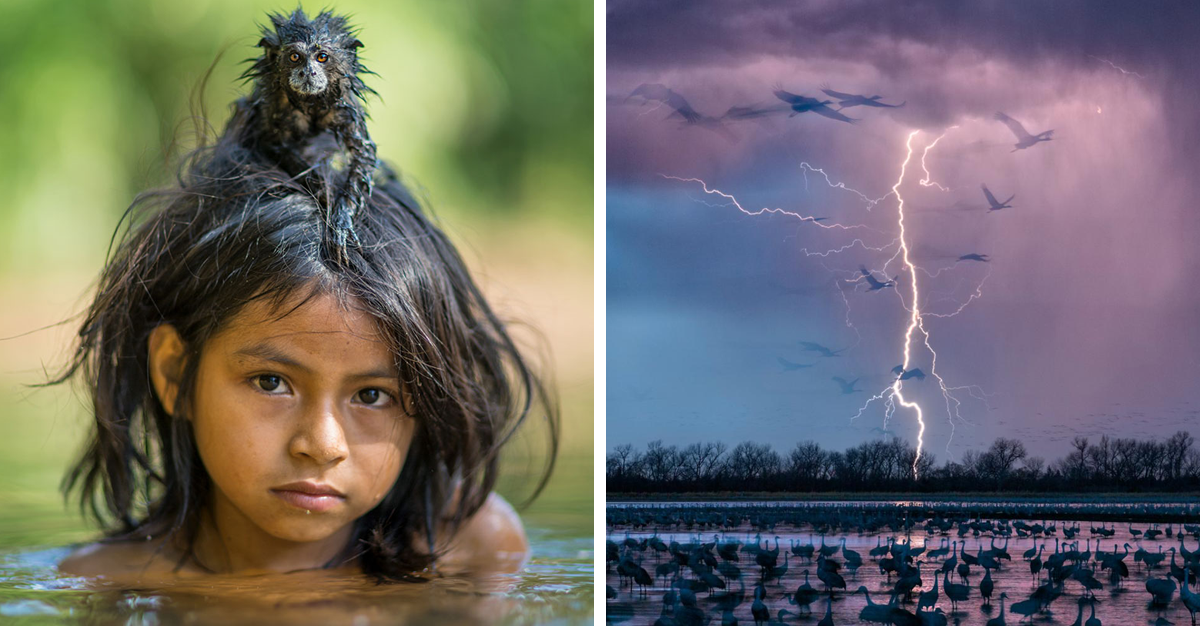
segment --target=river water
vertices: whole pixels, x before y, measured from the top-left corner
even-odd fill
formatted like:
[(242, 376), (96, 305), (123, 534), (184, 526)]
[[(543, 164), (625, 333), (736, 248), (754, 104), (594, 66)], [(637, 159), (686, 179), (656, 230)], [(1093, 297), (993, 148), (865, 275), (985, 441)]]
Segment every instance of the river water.
[[(1023, 616), (1012, 614), (1011, 604), (1028, 599), (1045, 576), (1035, 583), (1025, 551), (1039, 546), (1042, 562), (1057, 550), (1067, 551), (1066, 529), (1079, 528), (1071, 542), (1078, 542), (1078, 551), (1124, 552), (1129, 575), (1117, 588), (1093, 558), (1087, 564), (1103, 587), (1094, 591), (1094, 601), (1084, 601), (1084, 584), (1068, 578), (1061, 596), (1051, 604), (1049, 613), (1036, 615), (1037, 624), (1083, 624), (1094, 613), (1102, 624), (1125, 626), (1152, 624), (1160, 617), (1181, 626), (1192, 622), (1177, 589), (1167, 606), (1154, 606), (1145, 585), (1148, 578), (1169, 578), (1173, 552), (1200, 550), (1200, 541), (1194, 535), (1183, 536), (1180, 522), (1200, 525), (1200, 516), (1191, 516), (1193, 503), (1176, 503), (1167, 508), (1172, 524), (1097, 522), (1083, 518), (1063, 519), (1080, 510), (1089, 510), (1094, 503), (1057, 503), (1054, 536), (1020, 537), (1016, 532), (968, 532), (960, 536), (957, 523), (949, 533), (927, 532), (921, 521), (906, 531), (903, 526), (870, 531), (853, 527), (819, 533), (809, 524), (780, 521), (771, 528), (754, 528), (745, 518), (738, 527), (699, 526), (671, 523), (662, 524), (657, 512), (730, 514), (733, 510), (781, 512), (781, 519), (803, 519), (809, 507), (803, 503), (741, 502), (711, 503), (610, 503), (607, 539), (619, 545), (619, 553), (633, 561), (654, 577), (659, 565), (672, 561), (671, 553), (625, 546), (628, 538), (636, 542), (653, 537), (669, 543), (735, 542), (779, 549), (778, 564), (788, 566), (782, 577), (766, 582), (764, 602), (774, 624), (816, 624), (829, 606), (834, 624), (861, 624), (860, 614), (869, 601), (886, 605), (898, 577), (882, 575), (877, 560), (868, 551), (891, 540), (926, 549), (916, 560), (921, 572), (921, 584), (914, 589), (913, 598), (939, 581), (938, 607), (951, 624), (982, 625), (1001, 614), (1001, 593), (1007, 594), (1004, 622), (1015, 625)], [(674, 617), (679, 607), (679, 579), (696, 579), (696, 573), (683, 565), (681, 574), (655, 577), (653, 586), (643, 587), (620, 580), (614, 563), (608, 562), (606, 584), (619, 592), (605, 603), (609, 623), (650, 624), (663, 615)], [(929, 552), (942, 547), (974, 555), (993, 546), (1005, 546), (1012, 561), (1000, 559), (1000, 568), (991, 570), (992, 602), (984, 603), (979, 590), (986, 571), (976, 564), (965, 579), (953, 572), (949, 581), (970, 586), (968, 598), (954, 610), (946, 594), (940, 567), (951, 554), (930, 558)], [(762, 572), (753, 555), (738, 551), (740, 578), (720, 577), (728, 590), (746, 589), (741, 603), (726, 596), (725, 605), (737, 604), (729, 611), (721, 610), (722, 589), (696, 593), (698, 607), (714, 625), (733, 618), (742, 624), (755, 624), (752, 612), (755, 590)], [(830, 559), (841, 564), (846, 560), (841, 546), (861, 554), (863, 564), (856, 572), (842, 571), (847, 590), (837, 590), (831, 603), (812, 560), (791, 555), (790, 546), (812, 544), (818, 548), (823, 544), (838, 547)], [(791, 599), (808, 571), (810, 585), (820, 592), (807, 615)], [(825, 502), (816, 507), (825, 512), (842, 506), (857, 511), (886, 511), (899, 503), (860, 502)], [(1151, 569), (1134, 560), (1139, 547), (1152, 555), (1163, 554), (1162, 562)], [(1163, 503), (1150, 507), (1128, 502), (1129, 510), (1144, 514)], [(1153, 539), (1134, 534), (1152, 527), (1164, 532)], [(1091, 533), (1093, 527), (1113, 532), (1111, 537)], [(675, 605), (663, 604), (668, 591), (675, 597)], [(916, 602), (898, 605), (915, 614)], [(637, 524), (620, 523), (628, 513)], [(981, 510), (986, 503), (964, 503)], [(1025, 519), (1028, 524), (1043, 523), (1042, 519)], [(854, 591), (865, 586), (867, 594)], [(1194, 580), (1191, 589), (1200, 590)]]

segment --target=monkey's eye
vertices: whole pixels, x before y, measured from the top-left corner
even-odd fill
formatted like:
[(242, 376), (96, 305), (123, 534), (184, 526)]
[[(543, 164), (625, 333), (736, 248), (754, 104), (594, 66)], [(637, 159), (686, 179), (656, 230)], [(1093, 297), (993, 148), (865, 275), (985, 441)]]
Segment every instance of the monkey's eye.
[(297, 62), (300, 60), (301, 56), (297, 52), (293, 52), (289, 57), (292, 62)]
[(316, 55), (316, 60), (321, 63), (325, 63), (328, 59), (328, 55), (323, 52), (321, 52)]

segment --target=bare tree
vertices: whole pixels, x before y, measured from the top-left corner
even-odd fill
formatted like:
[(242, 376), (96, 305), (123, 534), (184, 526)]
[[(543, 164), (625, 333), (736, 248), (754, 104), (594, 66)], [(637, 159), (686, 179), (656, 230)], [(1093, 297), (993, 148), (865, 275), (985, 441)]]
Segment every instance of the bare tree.
[(620, 480), (624, 479), (631, 475), (638, 457), (631, 444), (623, 444), (616, 447), (606, 456), (606, 473), (609, 478)]
[(1164, 445), (1164, 456), (1163, 463), (1164, 471), (1163, 478), (1170, 480), (1176, 480), (1183, 476), (1185, 464), (1194, 439), (1190, 433), (1180, 430), (1175, 433)]
[(679, 470), (679, 454), (676, 446), (665, 446), (661, 440), (648, 442), (646, 451), (642, 456), (642, 463), (644, 467), (644, 472), (647, 478), (659, 484), (664, 484), (673, 480), (677, 477)]
[(829, 455), (821, 449), (819, 445), (811, 441), (804, 441), (796, 444), (788, 458), (788, 472), (791, 478), (801, 483), (811, 484), (826, 477), (826, 466)]
[(738, 444), (727, 457), (725, 465), (731, 478), (740, 481), (762, 481), (771, 476), (779, 473), (782, 467), (782, 461), (778, 454), (767, 444), (760, 444), (748, 441)]
[(720, 465), (721, 458), (727, 448), (723, 442), (704, 442), (690, 444), (680, 452), (679, 460), (681, 468), (681, 478), (697, 482), (710, 481), (715, 478), (717, 469)]

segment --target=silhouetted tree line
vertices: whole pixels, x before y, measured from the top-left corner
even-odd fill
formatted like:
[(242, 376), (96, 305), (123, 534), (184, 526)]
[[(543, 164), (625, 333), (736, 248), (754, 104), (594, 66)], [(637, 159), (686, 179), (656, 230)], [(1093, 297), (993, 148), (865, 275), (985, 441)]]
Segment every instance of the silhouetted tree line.
[(631, 493), (648, 492), (786, 491), (791, 492), (854, 491), (1025, 491), (1032, 492), (1171, 491), (1200, 489), (1200, 453), (1191, 434), (1181, 430), (1162, 442), (1102, 436), (1095, 443), (1086, 437), (1075, 437), (1068, 455), (1049, 464), (1041, 457), (1030, 456), (1021, 440), (998, 437), (986, 451), (969, 450), (960, 461), (949, 461), (937, 466), (935, 455), (923, 450), (917, 469), (918, 481), (912, 477), (916, 447), (898, 438), (870, 440), (841, 452), (826, 450), (810, 440), (798, 443), (784, 455), (767, 444), (744, 441), (730, 449), (722, 442), (693, 443), (682, 448), (655, 440), (639, 450), (628, 444), (618, 446), (606, 456), (607, 491)]

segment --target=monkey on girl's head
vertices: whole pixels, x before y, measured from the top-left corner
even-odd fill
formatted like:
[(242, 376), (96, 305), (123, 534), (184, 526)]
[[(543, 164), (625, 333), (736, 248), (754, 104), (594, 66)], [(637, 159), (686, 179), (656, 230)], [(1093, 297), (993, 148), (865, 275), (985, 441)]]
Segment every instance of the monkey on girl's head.
[[(353, 217), (370, 196), (373, 188), (373, 174), (377, 166), (376, 147), (367, 130), (363, 98), (374, 91), (364, 85), (359, 75), (369, 71), (358, 62), (357, 49), (362, 46), (344, 17), (324, 11), (310, 21), (299, 7), (289, 16), (274, 14), (270, 16), (271, 26), (263, 28), (263, 36), (258, 45), (264, 52), (242, 76), (255, 82), (252, 93), (235, 104), (235, 113), (230, 123), (239, 142), (246, 148), (297, 178), (321, 164), (309, 162), (304, 156), (310, 144), (325, 133), (331, 133), (348, 155), (344, 183), (333, 199), (325, 198), (328, 210), (327, 226), (333, 229), (334, 239), (339, 248), (359, 239), (353, 229)], [(323, 196), (323, 190), (313, 189), (314, 195)]]

